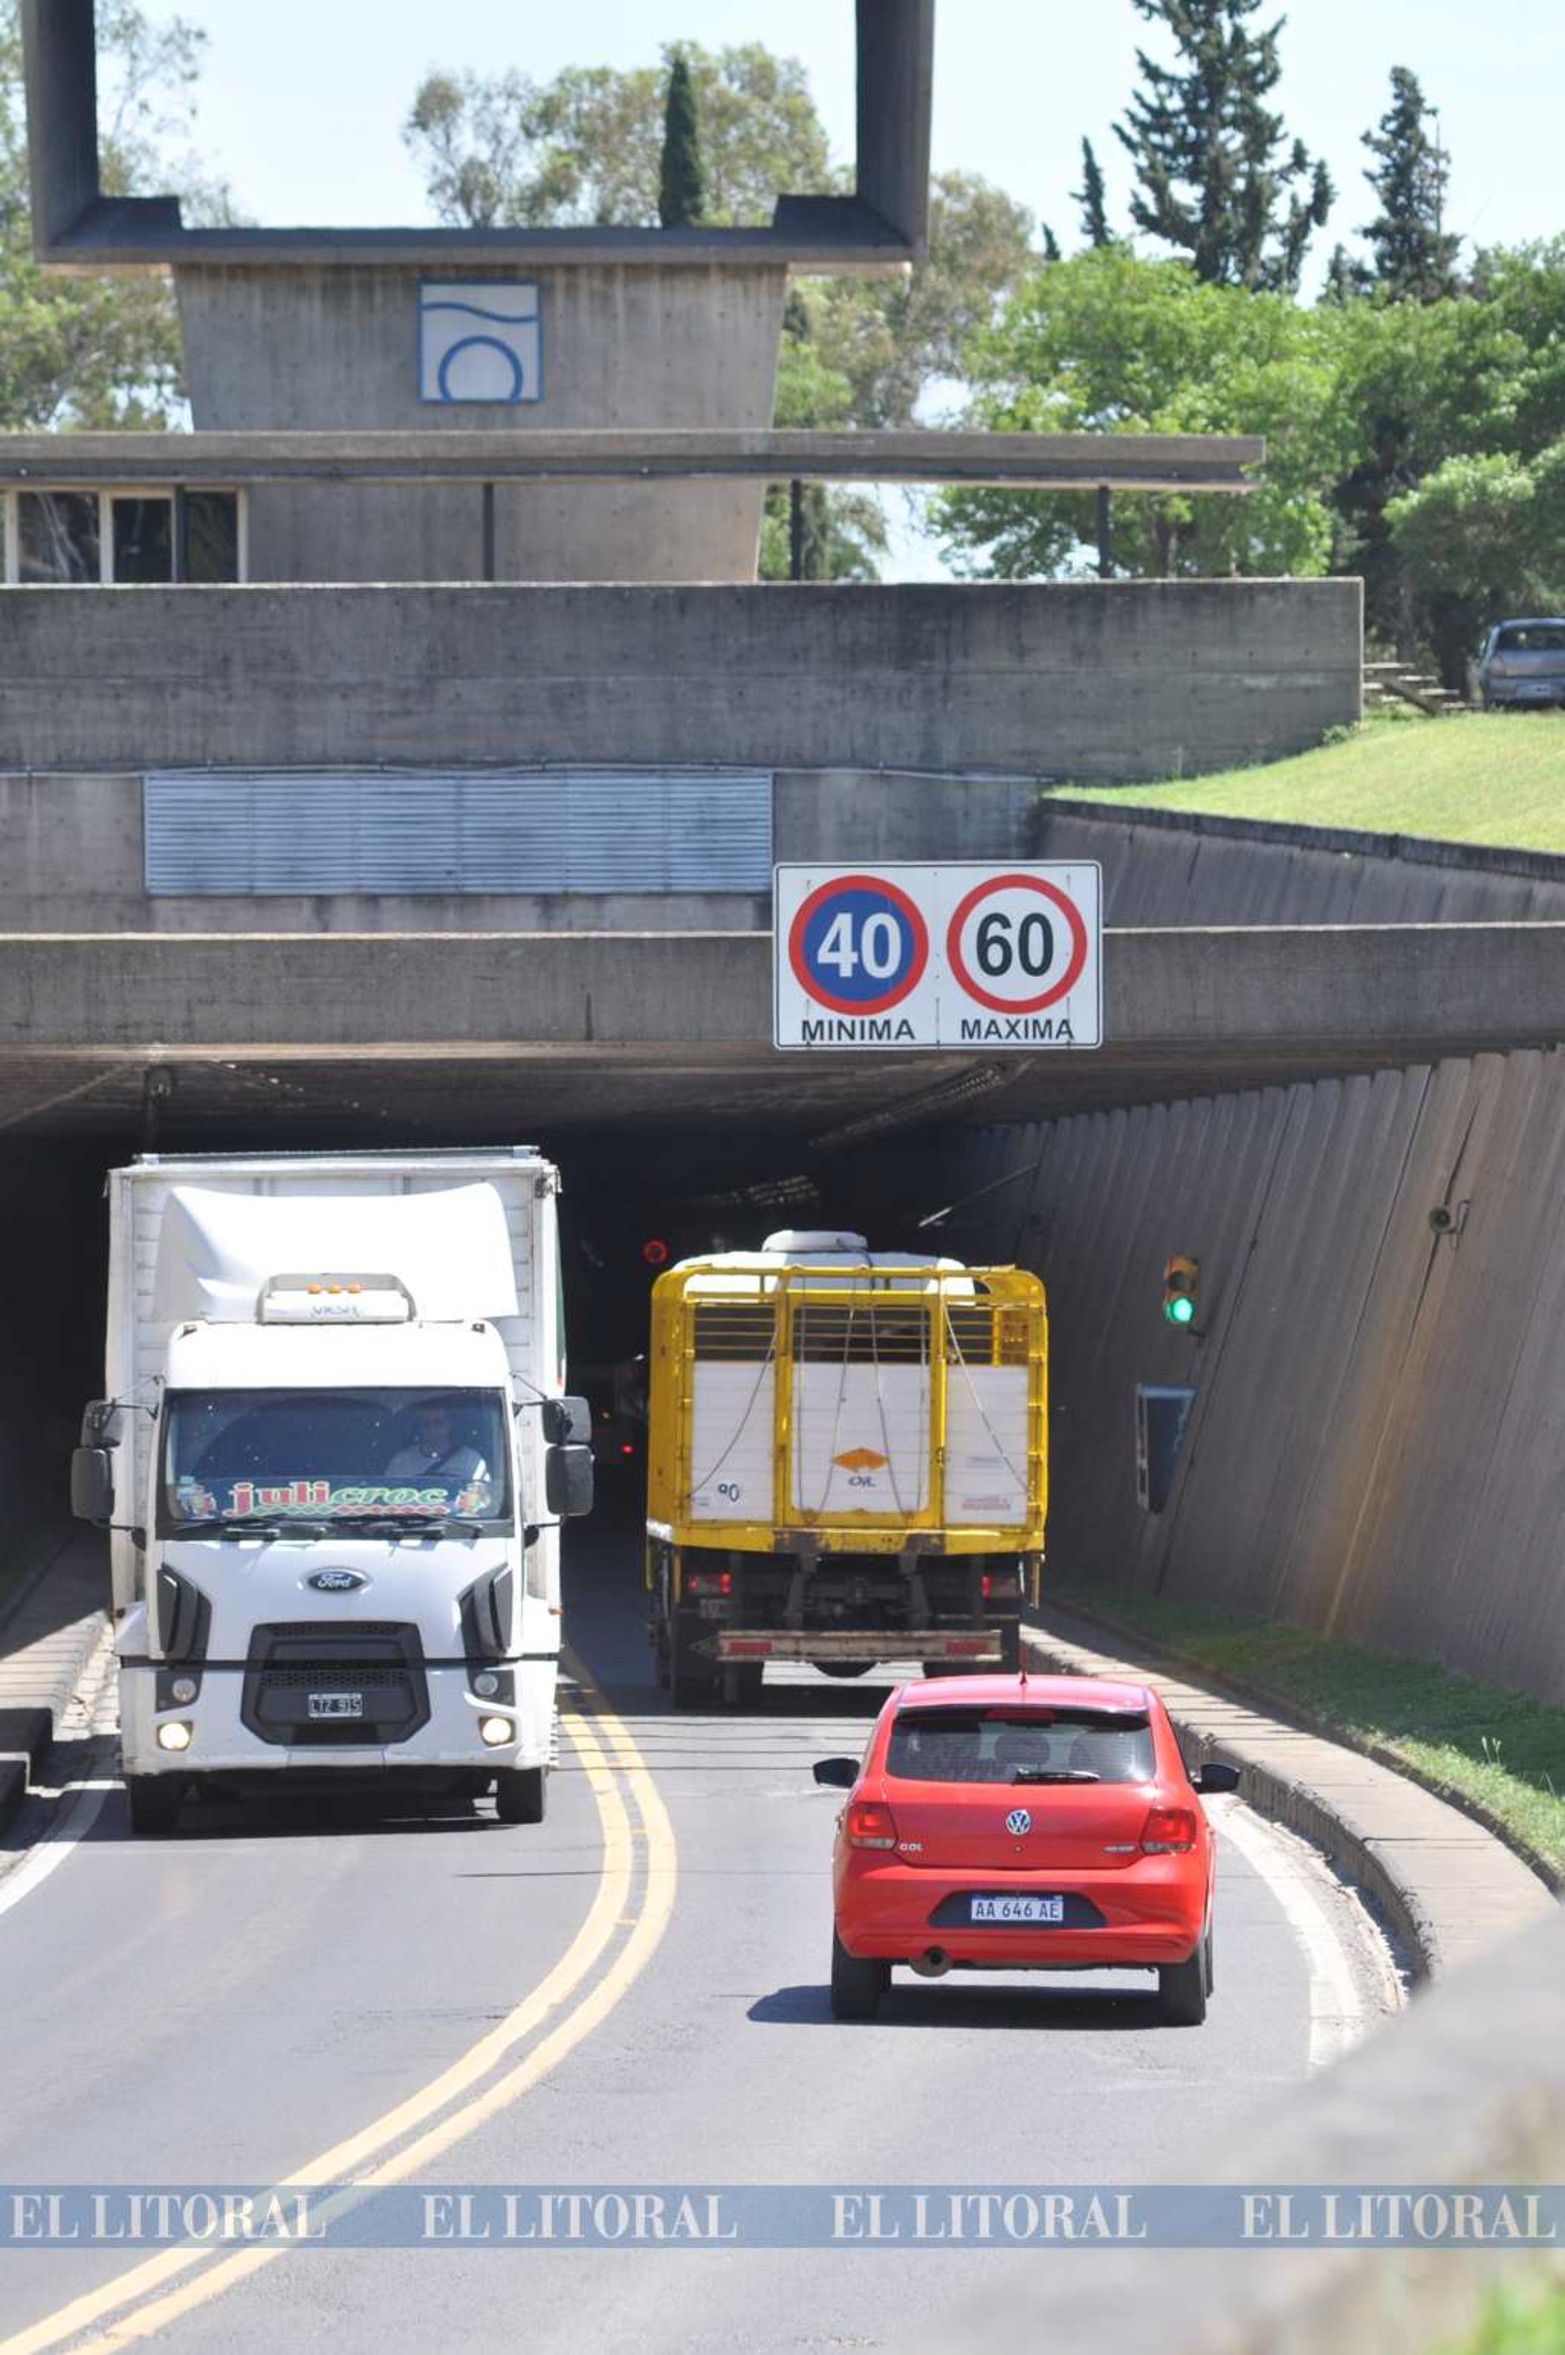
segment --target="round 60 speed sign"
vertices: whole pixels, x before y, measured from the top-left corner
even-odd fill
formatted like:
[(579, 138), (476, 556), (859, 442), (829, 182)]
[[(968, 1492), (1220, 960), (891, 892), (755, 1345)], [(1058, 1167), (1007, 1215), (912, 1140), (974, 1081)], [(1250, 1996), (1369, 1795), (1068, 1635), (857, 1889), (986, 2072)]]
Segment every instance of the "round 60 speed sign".
[(946, 956), (952, 975), (967, 997), (997, 1014), (1039, 1014), (1067, 997), (1083, 975), (1089, 946), (1085, 922), (1076, 902), (1051, 881), (1028, 873), (1012, 872), (986, 877), (961, 898), (947, 927)]

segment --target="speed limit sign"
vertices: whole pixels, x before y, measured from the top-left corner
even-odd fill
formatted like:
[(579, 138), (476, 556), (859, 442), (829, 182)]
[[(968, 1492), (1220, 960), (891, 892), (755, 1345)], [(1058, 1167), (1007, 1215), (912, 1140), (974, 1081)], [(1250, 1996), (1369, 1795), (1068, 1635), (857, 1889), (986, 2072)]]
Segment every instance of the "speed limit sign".
[(1101, 871), (1096, 864), (1018, 864), (1002, 867), (965, 864), (821, 870), (783, 865), (775, 873), (774, 1041), (781, 1048), (1089, 1050), (1101, 1045)]

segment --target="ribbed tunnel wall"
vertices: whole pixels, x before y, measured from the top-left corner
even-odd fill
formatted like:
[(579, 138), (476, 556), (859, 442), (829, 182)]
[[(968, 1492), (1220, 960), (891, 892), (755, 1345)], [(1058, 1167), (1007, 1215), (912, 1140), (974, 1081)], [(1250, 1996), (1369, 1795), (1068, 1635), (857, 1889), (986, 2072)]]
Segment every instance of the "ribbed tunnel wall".
[[(1523, 1053), (979, 1133), (946, 1162), (947, 1199), (992, 1187), (939, 1230), (964, 1257), (1016, 1255), (1043, 1273), (1051, 1288), (1054, 1403), (1050, 1562), (1069, 1577), (1134, 1582), (1172, 1596), (1302, 1623), (1565, 1702), (1565, 1069), (1555, 1053)], [(1196, 1395), (1171, 1495), (1159, 1515), (1139, 1507), (1134, 1466), (1134, 1392), (1138, 1382), (1194, 1384)], [(1162, 1268), (1175, 1251), (1202, 1261), (1201, 1337), (1183, 1335), (1161, 1321)], [(1441, 1239), (1428, 1214), (1466, 1204), (1465, 1226)]]

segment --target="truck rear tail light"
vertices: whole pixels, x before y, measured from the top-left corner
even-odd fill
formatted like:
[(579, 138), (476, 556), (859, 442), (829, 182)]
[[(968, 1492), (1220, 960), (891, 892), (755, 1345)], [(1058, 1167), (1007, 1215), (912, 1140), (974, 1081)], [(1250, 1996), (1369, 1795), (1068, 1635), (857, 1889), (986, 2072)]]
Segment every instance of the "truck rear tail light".
[(1144, 1853), (1186, 1853), (1194, 1847), (1197, 1834), (1196, 1819), (1192, 1811), (1182, 1808), (1154, 1808), (1149, 1813), (1142, 1831), (1140, 1846)]
[(943, 1652), (949, 1657), (980, 1657), (988, 1653), (992, 1648), (990, 1639), (986, 1636), (967, 1638), (954, 1637), (947, 1639)]
[(1013, 1598), (1018, 1594), (1020, 1585), (1020, 1570), (1011, 1568), (998, 1571), (984, 1571), (981, 1575), (980, 1584), (981, 1598), (986, 1601), (996, 1597), (1008, 1599)]
[(850, 1846), (858, 1849), (891, 1850), (896, 1848), (898, 1836), (891, 1810), (883, 1804), (856, 1800), (848, 1807), (846, 1817), (846, 1837)]
[(733, 1572), (726, 1569), (719, 1571), (699, 1569), (688, 1571), (686, 1575), (686, 1589), (691, 1595), (726, 1596), (731, 1594), (733, 1586)]
[(724, 1641), (723, 1650), (724, 1656), (730, 1658), (766, 1658), (771, 1655), (772, 1647), (770, 1640), (764, 1637), (751, 1639), (735, 1636)]

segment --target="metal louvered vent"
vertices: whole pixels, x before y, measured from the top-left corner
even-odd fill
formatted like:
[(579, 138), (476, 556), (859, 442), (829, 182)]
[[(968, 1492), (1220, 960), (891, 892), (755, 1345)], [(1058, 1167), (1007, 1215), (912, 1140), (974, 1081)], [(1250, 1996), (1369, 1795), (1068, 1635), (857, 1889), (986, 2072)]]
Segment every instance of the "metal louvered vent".
[(145, 882), (149, 896), (369, 894), (769, 893), (772, 863), (772, 776), (762, 771), (573, 770), (541, 772), (164, 772), (145, 779)]

